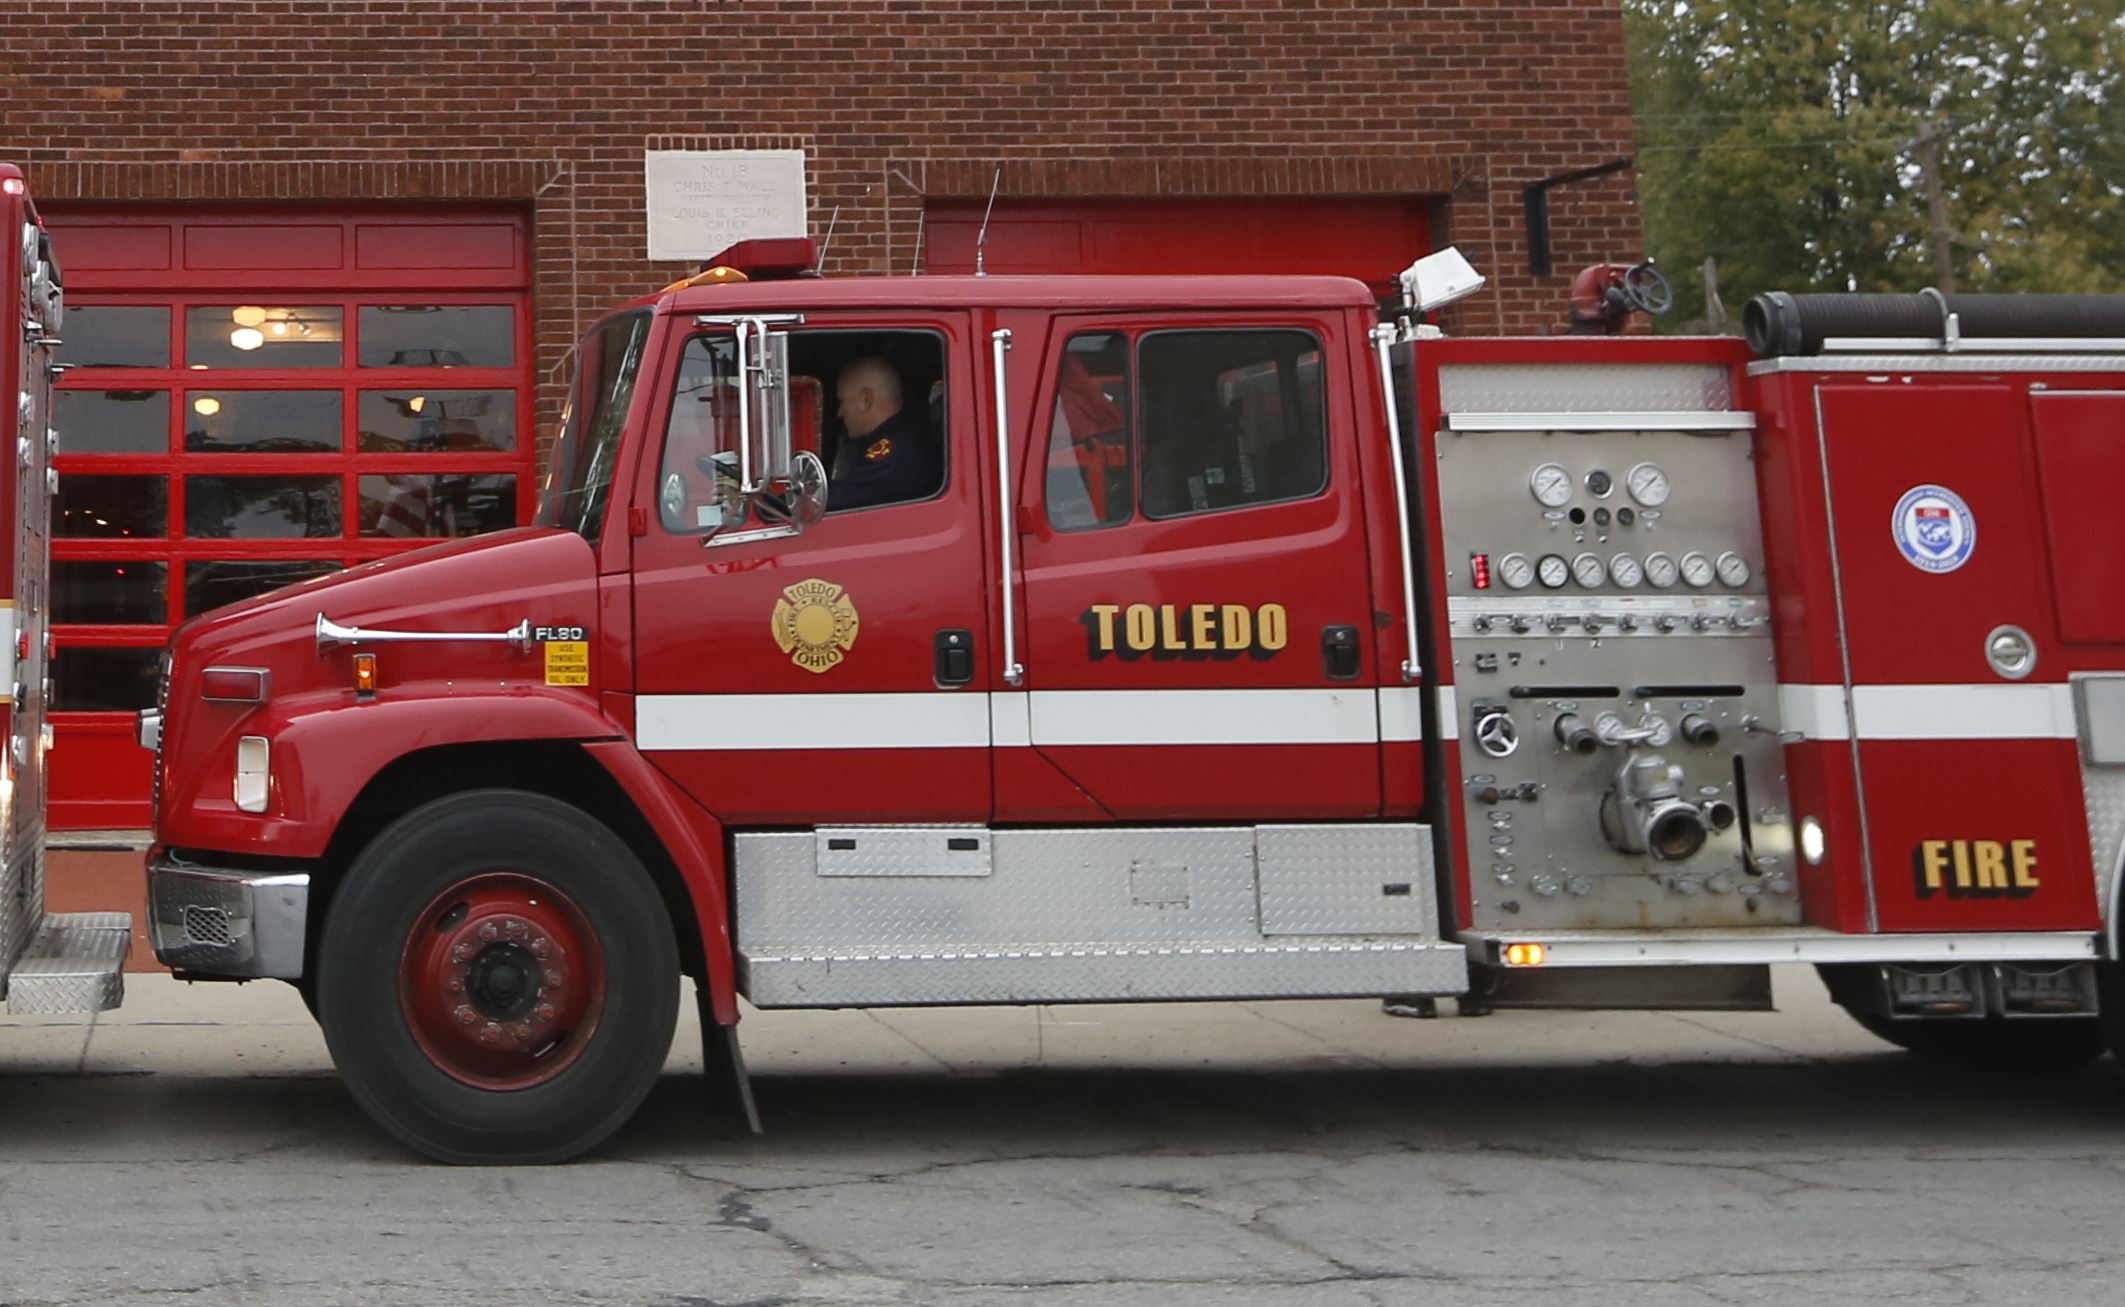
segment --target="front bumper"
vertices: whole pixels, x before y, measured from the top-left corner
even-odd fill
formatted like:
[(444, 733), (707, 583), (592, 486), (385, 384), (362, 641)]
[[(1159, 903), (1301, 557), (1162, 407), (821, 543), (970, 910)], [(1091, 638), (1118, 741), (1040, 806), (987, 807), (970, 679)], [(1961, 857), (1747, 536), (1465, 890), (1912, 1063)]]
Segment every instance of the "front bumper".
[(304, 971), (310, 874), (297, 871), (258, 871), (217, 868), (187, 861), (161, 850), (148, 863), (148, 912), (151, 937), (157, 958), (175, 970), (236, 978), (300, 979)]

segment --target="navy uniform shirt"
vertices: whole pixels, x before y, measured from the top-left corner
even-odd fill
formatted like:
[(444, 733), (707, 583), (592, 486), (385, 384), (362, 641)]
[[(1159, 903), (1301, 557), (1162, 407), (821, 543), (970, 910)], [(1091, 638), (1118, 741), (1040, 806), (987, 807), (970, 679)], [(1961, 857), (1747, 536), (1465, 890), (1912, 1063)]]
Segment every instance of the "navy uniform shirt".
[(847, 449), (837, 459), (837, 473), (830, 482), (827, 500), (829, 512), (927, 498), (941, 484), (942, 454), (923, 423), (903, 409), (891, 416), (865, 436), (849, 438)]

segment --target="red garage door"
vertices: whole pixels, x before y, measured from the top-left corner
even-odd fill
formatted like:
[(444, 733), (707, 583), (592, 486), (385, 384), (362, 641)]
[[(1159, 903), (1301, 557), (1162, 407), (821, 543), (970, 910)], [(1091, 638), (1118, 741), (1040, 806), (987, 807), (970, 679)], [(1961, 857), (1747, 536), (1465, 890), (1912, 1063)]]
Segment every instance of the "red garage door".
[(69, 294), (58, 415), (60, 488), (54, 511), (55, 751), (50, 762), (52, 827), (64, 829), (147, 825), (150, 758), (134, 741), (133, 712), (152, 702), (159, 655), (172, 627), (191, 615), (358, 561), (529, 520), (533, 459), (526, 225), (515, 211), (60, 211), (48, 214)]
[[(1431, 248), (1425, 204), (1412, 199), (1217, 199), (1054, 202), (997, 201), (989, 227), (984, 264), (990, 274), (1179, 274), (1260, 273), (1345, 275), (1364, 280), (1382, 297), (1395, 293), (1395, 275)], [(925, 210), (925, 270), (936, 274), (973, 272), (976, 242), (986, 205), (984, 201), (933, 201)]]

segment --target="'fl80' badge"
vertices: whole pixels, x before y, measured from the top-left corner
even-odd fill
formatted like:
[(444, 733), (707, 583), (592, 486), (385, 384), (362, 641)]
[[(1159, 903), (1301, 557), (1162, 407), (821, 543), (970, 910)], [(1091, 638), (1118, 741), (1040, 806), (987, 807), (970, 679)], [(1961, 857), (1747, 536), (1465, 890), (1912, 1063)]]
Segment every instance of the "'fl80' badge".
[(798, 666), (814, 673), (823, 673), (838, 665), (855, 644), (860, 629), (856, 607), (840, 586), (813, 577), (788, 587), (774, 605), (770, 626), (777, 645)]

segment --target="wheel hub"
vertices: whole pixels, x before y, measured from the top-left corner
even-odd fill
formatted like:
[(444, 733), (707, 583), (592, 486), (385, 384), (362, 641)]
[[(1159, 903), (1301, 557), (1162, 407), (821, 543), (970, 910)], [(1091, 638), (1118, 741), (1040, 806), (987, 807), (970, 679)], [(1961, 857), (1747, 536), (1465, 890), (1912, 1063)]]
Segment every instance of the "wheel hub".
[(596, 1023), (603, 1001), (603, 962), (595, 936), (571, 901), (545, 883), (512, 872), (469, 878), (439, 896), (418, 916), (401, 961), (401, 1002), (410, 1030), (431, 1061), (456, 1079), (485, 1088), (526, 1088), (551, 1078), (575, 1058)]

